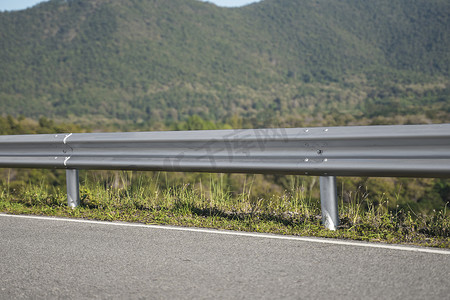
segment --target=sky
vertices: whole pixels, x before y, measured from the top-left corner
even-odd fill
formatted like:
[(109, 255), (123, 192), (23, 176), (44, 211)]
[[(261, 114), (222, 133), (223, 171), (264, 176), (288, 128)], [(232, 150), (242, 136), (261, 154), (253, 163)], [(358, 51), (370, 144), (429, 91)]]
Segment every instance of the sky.
[[(44, 1), (41, 0), (0, 0), (0, 11), (9, 10), (7, 11), (25, 9), (33, 6), (39, 3)], [(200, 1), (210, 2), (215, 4), (219, 6), (228, 7), (236, 7), (246, 5), (255, 2), (259, 2), (256, 0), (202, 0)]]

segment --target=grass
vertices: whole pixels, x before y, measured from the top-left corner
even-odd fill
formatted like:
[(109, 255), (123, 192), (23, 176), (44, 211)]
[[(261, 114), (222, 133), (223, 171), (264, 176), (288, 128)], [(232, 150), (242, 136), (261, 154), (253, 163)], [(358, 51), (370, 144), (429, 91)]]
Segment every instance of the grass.
[(311, 195), (298, 177), (293, 177), (290, 188), (281, 195), (270, 195), (266, 197), (259, 197), (252, 194), (253, 181), (251, 177), (243, 182), (242, 192), (237, 194), (229, 190), (222, 175), (211, 175), (206, 184), (200, 180), (194, 184), (187, 183), (165, 187), (160, 184), (159, 173), (153, 178), (134, 176), (132, 172), (121, 172), (113, 179), (98, 178), (93, 180), (86, 177), (82, 178), (80, 187), (81, 205), (75, 209), (67, 208), (65, 187), (55, 187), (42, 184), (36, 185), (30, 184), (19, 189), (11, 188), (8, 181), (0, 192), (0, 212), (16, 214), (30, 214), (112, 221), (119, 221), (199, 227), (282, 234), (336, 238), (450, 248), (450, 218), (446, 206), (440, 211), (434, 211), (428, 215), (416, 214), (411, 210), (400, 209), (390, 210), (386, 199), (371, 199), (367, 193), (356, 191), (350, 193), (351, 197), (348, 203), (341, 201), (339, 209), (341, 223), (337, 231), (325, 230), (321, 224), (320, 202)]

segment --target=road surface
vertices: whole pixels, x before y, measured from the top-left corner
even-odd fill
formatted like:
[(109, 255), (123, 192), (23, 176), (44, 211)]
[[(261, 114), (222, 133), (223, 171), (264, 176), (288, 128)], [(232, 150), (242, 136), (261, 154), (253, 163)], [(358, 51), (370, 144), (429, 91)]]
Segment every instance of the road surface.
[(93, 222), (77, 220), (4, 215), (0, 213), (0, 299), (221, 299), (450, 299), (450, 251), (434, 249), (348, 242), (330, 239), (313, 239), (262, 234), (250, 234), (226, 231), (193, 229), (121, 223)]

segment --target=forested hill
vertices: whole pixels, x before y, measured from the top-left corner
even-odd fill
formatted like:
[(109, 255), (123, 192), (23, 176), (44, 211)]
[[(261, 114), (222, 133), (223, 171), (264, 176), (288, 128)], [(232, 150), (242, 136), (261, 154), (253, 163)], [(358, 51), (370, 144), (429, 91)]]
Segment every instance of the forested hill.
[(223, 8), (195, 0), (52, 0), (23, 11), (0, 13), (0, 112), (7, 114), (89, 121), (103, 119), (131, 120), (135, 122), (184, 120), (191, 115), (199, 115), (206, 119), (223, 121), (233, 116), (263, 118), (262, 114), (275, 115), (280, 119), (301, 114), (332, 111), (371, 118), (386, 114), (415, 114), (418, 107), (431, 115), (438, 110), (443, 120), (449, 115), (450, 19), (450, 2), (446, 0), (267, 0), (240, 8)]

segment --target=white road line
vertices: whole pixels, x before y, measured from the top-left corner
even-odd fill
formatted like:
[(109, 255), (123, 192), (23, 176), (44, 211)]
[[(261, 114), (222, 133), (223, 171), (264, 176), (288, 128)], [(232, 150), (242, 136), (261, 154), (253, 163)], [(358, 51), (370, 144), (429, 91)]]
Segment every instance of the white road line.
[(0, 213), (0, 217), (7, 217), (31, 219), (69, 222), (95, 224), (112, 226), (135, 227), (148, 228), (155, 229), (170, 230), (194, 232), (239, 236), (262, 238), (288, 240), (327, 244), (363, 247), (405, 251), (437, 254), (450, 255), (450, 250), (419, 247), (414, 247), (397, 245), (393, 245), (377, 243), (356, 242), (324, 238), (301, 237), (297, 236), (287, 236), (271, 234), (258, 233), (242, 232), (225, 230), (209, 229), (182, 227), (155, 225), (150, 225), (133, 223), (98, 221), (79, 219), (60, 218), (52, 217), (25, 215), (13, 215)]

